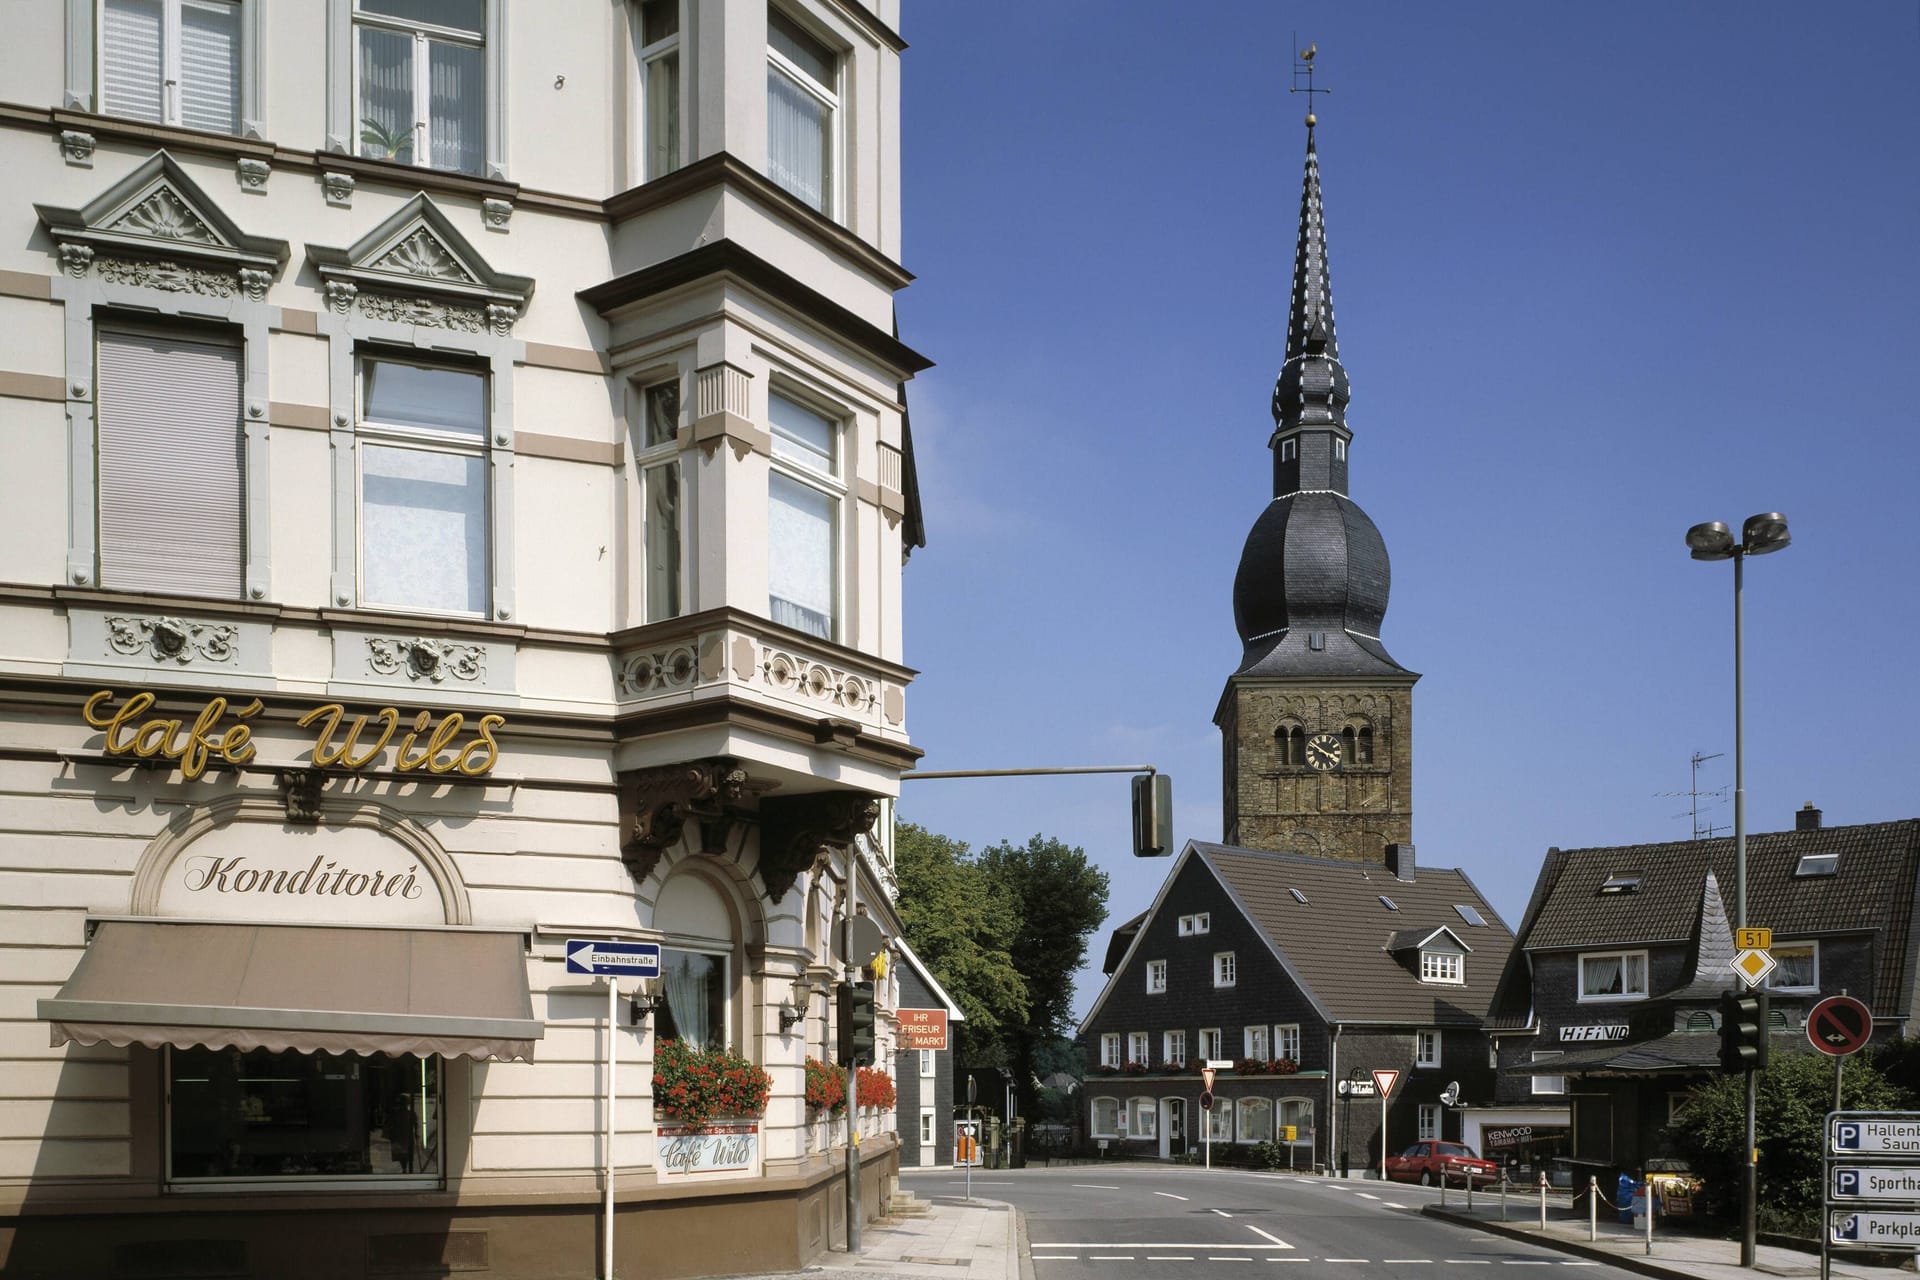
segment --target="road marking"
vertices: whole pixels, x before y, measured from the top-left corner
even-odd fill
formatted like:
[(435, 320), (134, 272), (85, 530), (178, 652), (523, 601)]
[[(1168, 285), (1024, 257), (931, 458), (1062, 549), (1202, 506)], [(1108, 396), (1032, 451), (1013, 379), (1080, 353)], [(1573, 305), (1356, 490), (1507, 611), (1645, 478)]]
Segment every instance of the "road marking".
[(1035, 1254), (1031, 1256), (1032, 1260), (1056, 1260), (1077, 1261), (1077, 1255), (1070, 1254), (1066, 1255), (1051, 1255)]
[(1247, 1223), (1249, 1230), (1260, 1236), (1278, 1247), (1291, 1250), (1293, 1246), (1273, 1235), (1256, 1226)]
[(1096, 1184), (1069, 1184), (1073, 1187), (1080, 1189), (1120, 1190), (1117, 1185), (1112, 1186)]
[(1089, 1260), (1094, 1261), (1133, 1261), (1132, 1255), (1092, 1255)]
[(1355, 1194), (1361, 1198), (1365, 1198), (1371, 1200), (1379, 1201), (1382, 1198), (1365, 1192), (1356, 1192)]
[(1217, 1256), (1211, 1255), (1206, 1259), (1211, 1262), (1250, 1262), (1254, 1259), (1250, 1257), (1228, 1256)]
[(1342, 1258), (1330, 1257), (1324, 1260), (1329, 1263), (1341, 1263), (1364, 1264), (1370, 1260), (1362, 1258)]
[(1550, 1262), (1543, 1260), (1503, 1260), (1501, 1265), (1528, 1266), (1547, 1266), (1552, 1264)]
[(1148, 1255), (1146, 1260), (1151, 1261), (1189, 1261), (1193, 1260), (1193, 1255)]
[(1564, 1266), (1585, 1267), (1600, 1265), (1596, 1262), (1592, 1261), (1563, 1261), (1559, 1264)]
[(1406, 1209), (1408, 1206), (1395, 1202), (1383, 1202), (1383, 1207), (1398, 1209)]
[(1226, 1211), (1215, 1208), (1209, 1210), (1213, 1213), (1226, 1218), (1232, 1218), (1234, 1215)]
[(1153, 1194), (1181, 1201), (1188, 1201), (1188, 1197), (1156, 1190)]
[(1444, 1259), (1446, 1265), (1490, 1265), (1487, 1260)]
[[(1199, 1250), (1222, 1247), (1222, 1241), (1200, 1242), (1102, 1242), (1034, 1242), (1029, 1244), (1029, 1249), (1063, 1249), (1072, 1250), (1113, 1247), (1147, 1249), (1158, 1248), (1179, 1248)], [(1245, 1244), (1241, 1247), (1262, 1251), (1275, 1250), (1290, 1250), (1294, 1246), (1283, 1244)]]
[(1403, 1264), (1431, 1264), (1432, 1260), (1424, 1258), (1386, 1258), (1381, 1261), (1386, 1265)]

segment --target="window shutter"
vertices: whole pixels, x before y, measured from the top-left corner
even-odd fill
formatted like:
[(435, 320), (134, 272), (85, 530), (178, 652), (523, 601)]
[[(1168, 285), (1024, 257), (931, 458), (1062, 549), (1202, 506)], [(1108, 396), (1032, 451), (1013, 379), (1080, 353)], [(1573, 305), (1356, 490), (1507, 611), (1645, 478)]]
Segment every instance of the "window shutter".
[(98, 339), (98, 432), (100, 576), (103, 586), (232, 598), (242, 595), (244, 574), (243, 443), (240, 414), (241, 353), (238, 343), (102, 330)]
[(159, 123), (163, 120), (162, 79), (162, 0), (105, 0), (102, 25), (103, 76), (101, 110), (107, 114)]
[(185, 127), (232, 134), (238, 132), (239, 6), (222, 0), (183, 0), (181, 7), (180, 55), (180, 123)]

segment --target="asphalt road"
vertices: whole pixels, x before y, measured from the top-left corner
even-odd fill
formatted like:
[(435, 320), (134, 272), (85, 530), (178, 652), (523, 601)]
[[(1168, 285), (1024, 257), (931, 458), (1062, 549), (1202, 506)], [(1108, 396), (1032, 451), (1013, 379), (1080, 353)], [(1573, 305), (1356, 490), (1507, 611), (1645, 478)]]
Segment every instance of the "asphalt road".
[[(1243, 1266), (1262, 1272), (1279, 1266), (1290, 1280), (1426, 1277), (1538, 1275), (1600, 1280), (1630, 1277), (1631, 1272), (1425, 1218), (1419, 1208), (1439, 1199), (1439, 1190), (1403, 1184), (1145, 1165), (1084, 1165), (1010, 1171), (974, 1171), (973, 1195), (1015, 1204), (1025, 1213), (1036, 1280), (1149, 1280), (1206, 1275)], [(934, 1170), (903, 1173), (903, 1186), (923, 1198), (959, 1197), (966, 1190), (963, 1171)], [(1523, 1220), (1528, 1207), (1516, 1197), (1513, 1216)]]

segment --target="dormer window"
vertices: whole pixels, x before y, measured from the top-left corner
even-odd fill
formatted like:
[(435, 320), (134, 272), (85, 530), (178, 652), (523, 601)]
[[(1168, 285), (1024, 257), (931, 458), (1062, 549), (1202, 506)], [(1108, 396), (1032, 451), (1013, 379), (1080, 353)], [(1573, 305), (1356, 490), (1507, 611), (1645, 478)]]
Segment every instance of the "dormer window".
[(1611, 873), (1599, 889), (1599, 894), (1629, 894), (1638, 892), (1644, 873), (1638, 870), (1628, 871)]
[(1838, 857), (1836, 853), (1804, 854), (1799, 860), (1794, 873), (1796, 878), (1805, 877), (1831, 876), (1836, 874)]
[(1424, 949), (1420, 954), (1421, 968), (1421, 982), (1464, 984), (1464, 957), (1459, 953)]

